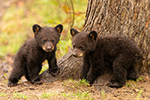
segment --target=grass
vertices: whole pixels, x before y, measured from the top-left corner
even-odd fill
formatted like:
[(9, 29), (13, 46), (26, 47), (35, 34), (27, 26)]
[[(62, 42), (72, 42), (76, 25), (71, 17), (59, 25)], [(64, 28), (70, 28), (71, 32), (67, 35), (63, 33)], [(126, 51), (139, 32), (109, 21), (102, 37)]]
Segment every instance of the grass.
[(137, 82), (142, 81), (144, 80), (142, 76), (140, 76), (136, 81), (130, 80), (127, 81), (125, 86), (130, 88), (134, 88), (135, 87), (136, 88), (137, 87), (136, 84)]
[(135, 81), (143, 81), (144, 80), (142, 76), (141, 76)]
[(56, 93), (43, 93), (43, 95), (42, 93), (40, 97), (43, 98), (51, 98), (51, 97), (59, 94)]
[(90, 88), (88, 87), (87, 86), (86, 80), (81, 80), (79, 81), (71, 79), (67, 79), (69, 80), (64, 80), (62, 83), (63, 89), (64, 87), (64, 91), (59, 92), (55, 91), (57, 92), (45, 92), (40, 95), (40, 98), (45, 99), (52, 100), (56, 99), (57, 100), (57, 98), (65, 100), (93, 100), (93, 96), (92, 95), (88, 90), (87, 88)]
[(47, 61), (46, 61), (42, 68), (40, 72), (40, 75), (42, 73), (49, 68), (48, 65)]
[[(8, 8), (4, 14), (1, 19), (0, 26), (1, 24), (0, 30), (1, 34), (0, 35), (0, 59), (4, 59), (7, 54), (15, 55), (15, 54), (24, 42), (26, 40), (29, 38), (33, 38), (34, 37), (34, 33), (32, 31), (32, 25), (35, 24), (39, 24), (42, 26), (49, 26), (53, 27), (57, 25), (58, 24), (63, 24), (64, 28), (63, 32), (61, 34), (61, 38), (57, 46), (56, 56), (58, 60), (59, 59), (67, 53), (70, 48), (72, 48), (70, 31), (72, 20), (72, 15), (69, 13), (72, 12), (71, 7), (70, 0), (27, 0), (23, 1), (17, 0), (11, 0), (14, 1)], [(87, 3), (87, 1), (83, 0), (73, 0), (74, 8), (76, 14), (75, 15), (74, 25), (73, 27), (81, 30), (83, 26), (84, 22), (85, 15)], [(41, 73), (49, 67), (45, 64), (43, 68), (42, 66), (42, 70)], [(84, 12), (85, 13), (80, 13), (80, 12)]]
[(70, 92), (68, 93), (63, 93), (59, 95), (62, 96), (69, 100), (93, 100), (90, 96), (88, 92), (81, 92), (79, 91), (75, 93)]
[(90, 88), (88, 87), (89, 85), (87, 81), (85, 80), (84, 79), (79, 81), (71, 79), (69, 79), (64, 81), (63, 82), (63, 86), (66, 87), (66, 91), (65, 92), (60, 94), (60, 96), (62, 96), (66, 98), (64, 99), (71, 100), (93, 100), (93, 99), (90, 92), (87, 90), (86, 89)]
[(130, 80), (127, 81), (125, 86), (131, 88), (137, 87), (136, 86), (136, 81)]
[(57, 58), (60, 58), (66, 54), (72, 46), (71, 43), (71, 39), (67, 39), (69, 40), (63, 40), (59, 41), (58, 46), (57, 53), (56, 54)]
[(20, 99), (18, 98), (23, 99), (27, 100), (27, 96), (21, 93), (15, 92), (13, 94), (14, 99), (15, 98), (16, 98)]
[[(39, 24), (42, 26), (51, 26), (53, 27), (60, 23), (63, 24), (64, 28), (63, 32), (61, 35), (61, 39), (57, 46), (58, 50), (57, 51), (57, 56), (58, 60), (60, 58), (67, 53), (67, 52), (71, 47), (71, 37), (69, 31), (71, 26), (72, 20), (73, 22), (72, 15), (69, 13), (72, 13), (71, 5), (70, 0), (28, 0), (24, 1), (16, 0), (11, 0), (14, 1), (8, 8), (4, 14), (1, 19), (0, 26), (1, 24), (0, 31), (1, 29), (0, 40), (0, 58), (2, 58), (8, 54), (15, 54), (26, 39), (33, 37), (32, 26), (34, 24)], [(85, 15), (87, 3), (87, 1), (83, 0), (82, 1), (78, 0), (73, 0), (74, 7), (75, 13), (74, 28), (81, 29), (82, 29), (84, 22)], [(84, 12), (85, 13), (80, 13), (80, 12)]]
[(106, 94), (104, 89), (102, 89), (101, 92), (102, 100), (106, 100), (105, 97)]
[(79, 81), (79, 85), (89, 86), (89, 82), (85, 79), (83, 79)]
[(89, 92), (88, 91), (86, 92), (76, 91), (78, 92), (73, 92), (59, 93), (45, 93), (41, 94), (40, 98), (49, 99), (50, 100), (54, 100), (54, 98), (60, 98), (70, 100), (93, 100), (90, 96)]
[(143, 89), (140, 89), (140, 90), (137, 96), (136, 100), (140, 100), (141, 94), (142, 96)]
[(4, 92), (0, 92), (0, 97), (3, 97), (7, 96)]
[(72, 86), (69, 88), (75, 89), (76, 88), (80, 88), (80, 86), (88, 87), (89, 85), (89, 84), (85, 79), (79, 80), (81, 81), (74, 80), (70, 78), (70, 79), (63, 81), (63, 85), (66, 86)]

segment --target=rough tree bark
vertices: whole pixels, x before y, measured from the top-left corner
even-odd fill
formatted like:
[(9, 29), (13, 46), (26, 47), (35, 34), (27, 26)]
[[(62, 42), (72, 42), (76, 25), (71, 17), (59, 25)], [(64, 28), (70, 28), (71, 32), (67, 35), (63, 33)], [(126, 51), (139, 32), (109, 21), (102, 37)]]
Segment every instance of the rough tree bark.
[[(150, 4), (149, 0), (88, 0), (85, 23), (84, 26), (83, 30), (88, 32), (92, 30), (98, 31), (99, 35), (119, 35), (128, 37), (133, 39), (137, 44), (140, 49), (144, 59), (142, 64), (144, 69), (150, 68)], [(68, 78), (79, 79), (81, 66), (82, 66), (82, 58), (74, 58), (72, 55), (72, 51), (70, 50), (62, 59), (58, 60), (58, 65), (60, 68), (60, 73), (58, 76), (54, 77), (53, 78), (50, 74), (49, 75), (47, 69), (46, 71), (42, 73), (41, 78), (42, 79), (46, 81), (56, 80), (59, 79), (66, 79)], [(100, 76), (95, 83), (102, 83), (108, 79), (110, 77), (106, 78), (101, 78)], [(105, 76), (109, 76), (111, 75), (107, 75)]]
[(130, 38), (134, 40), (137, 44), (140, 49), (144, 59), (143, 62), (143, 67), (146, 68), (150, 68), (150, 1), (148, 0), (88, 0), (88, 5), (86, 14), (86, 18), (84, 28), (83, 30), (85, 31), (89, 31), (94, 30), (98, 32), (99, 32), (100, 35), (114, 35), (125, 36)]

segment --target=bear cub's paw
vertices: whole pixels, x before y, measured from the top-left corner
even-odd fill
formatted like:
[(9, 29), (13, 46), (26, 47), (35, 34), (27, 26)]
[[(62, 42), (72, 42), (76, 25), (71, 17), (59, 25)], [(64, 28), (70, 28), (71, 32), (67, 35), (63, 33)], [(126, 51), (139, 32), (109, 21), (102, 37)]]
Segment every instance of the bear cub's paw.
[(10, 81), (9, 80), (7, 86), (10, 87), (16, 86), (17, 84), (18, 83), (13, 83)]
[(32, 84), (43, 84), (43, 82), (38, 78), (35, 80), (31, 81)]
[(53, 77), (57, 76), (60, 72), (60, 68), (56, 67), (57, 68), (50, 69), (49, 72)]
[(110, 80), (108, 84), (107, 82), (107, 86), (108, 86), (112, 88), (119, 88), (123, 87), (123, 84), (120, 83), (114, 80)]

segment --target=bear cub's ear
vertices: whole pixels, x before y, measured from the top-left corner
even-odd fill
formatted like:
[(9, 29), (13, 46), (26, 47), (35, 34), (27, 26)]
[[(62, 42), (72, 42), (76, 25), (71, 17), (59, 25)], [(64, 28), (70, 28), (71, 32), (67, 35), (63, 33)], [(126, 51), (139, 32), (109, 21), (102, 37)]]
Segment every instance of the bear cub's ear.
[(34, 24), (32, 28), (34, 33), (38, 33), (41, 29), (41, 28), (38, 24)]
[(97, 32), (95, 31), (91, 31), (89, 34), (90, 39), (95, 40), (96, 40), (97, 36)]
[(55, 27), (56, 31), (60, 33), (61, 33), (63, 29), (63, 25), (59, 24), (56, 26)]
[(71, 35), (74, 36), (78, 33), (79, 33), (76, 29), (72, 28), (70, 30)]

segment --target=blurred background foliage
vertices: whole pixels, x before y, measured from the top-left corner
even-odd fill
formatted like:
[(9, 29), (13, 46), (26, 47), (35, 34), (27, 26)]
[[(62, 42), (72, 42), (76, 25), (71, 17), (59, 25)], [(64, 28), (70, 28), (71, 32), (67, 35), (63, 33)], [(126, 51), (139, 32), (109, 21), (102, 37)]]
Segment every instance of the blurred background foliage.
[(32, 31), (32, 25), (34, 24), (38, 24), (42, 26), (50, 26), (54, 27), (58, 24), (63, 24), (64, 28), (64, 29), (61, 35), (61, 39), (58, 44), (57, 47), (57, 54), (56, 54), (58, 59), (62, 57), (65, 53), (66, 54), (71, 47), (71, 41), (70, 28), (73, 27), (82, 30), (83, 25), (84, 23), (85, 15), (87, 4), (87, 0), (6, 0), (7, 7), (5, 9), (0, 19), (0, 56), (1, 60), (5, 56), (9, 54), (14, 55), (18, 50), (24, 42), (26, 39), (35, 37)]

